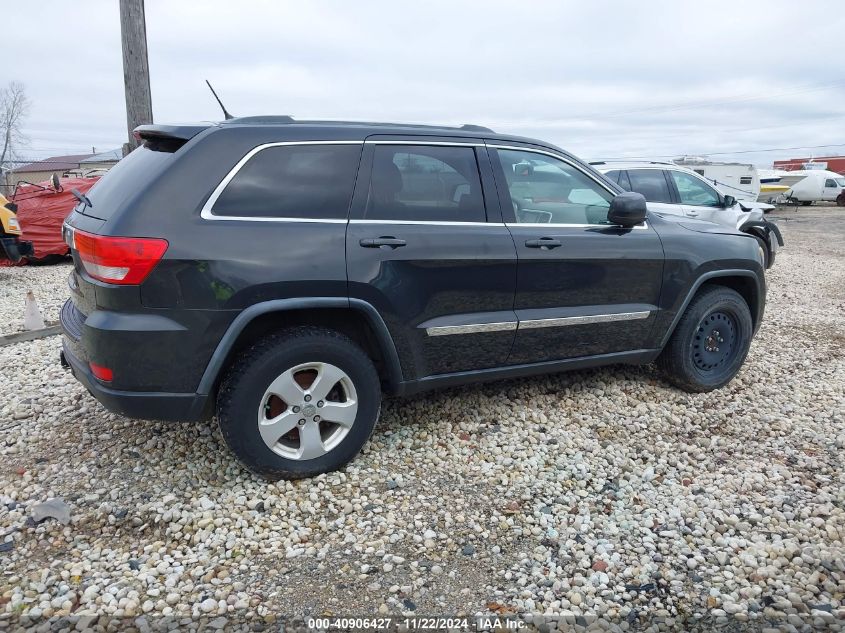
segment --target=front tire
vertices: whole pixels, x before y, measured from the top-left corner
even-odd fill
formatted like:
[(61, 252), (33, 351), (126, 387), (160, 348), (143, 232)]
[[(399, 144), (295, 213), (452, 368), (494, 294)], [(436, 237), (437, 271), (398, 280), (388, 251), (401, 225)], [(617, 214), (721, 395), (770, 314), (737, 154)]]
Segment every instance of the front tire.
[(269, 479), (294, 479), (313, 476), (338, 469), (353, 459), (370, 436), (379, 415), (381, 399), (380, 381), (372, 362), (365, 352), (348, 338), (332, 330), (301, 326), (263, 339), (241, 354), (228, 371), (221, 385), (217, 400), (218, 424), (225, 442), (240, 461), (250, 470)]
[(686, 391), (696, 393), (712, 391), (726, 385), (739, 371), (747, 355), (753, 333), (753, 324), (748, 304), (736, 291), (722, 286), (705, 286), (690, 303), (657, 361), (659, 367), (669, 382)]
[(772, 252), (767, 242), (763, 238), (756, 234), (752, 234), (756, 240), (762, 253), (763, 257), (764, 269), (770, 269), (774, 262), (775, 253)]

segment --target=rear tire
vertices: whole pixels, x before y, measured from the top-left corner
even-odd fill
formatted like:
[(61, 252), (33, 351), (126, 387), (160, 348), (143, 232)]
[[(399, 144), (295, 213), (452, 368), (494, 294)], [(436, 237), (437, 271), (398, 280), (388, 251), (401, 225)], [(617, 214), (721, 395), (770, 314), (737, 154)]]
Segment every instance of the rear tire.
[(749, 308), (742, 296), (732, 289), (720, 286), (705, 286), (692, 300), (681, 318), (670, 339), (657, 361), (658, 366), (669, 382), (686, 391), (695, 393), (712, 391), (726, 385), (739, 371), (747, 355), (753, 333), (753, 324)]
[(242, 353), (231, 366), (222, 383), (217, 397), (217, 414), (219, 427), (226, 443), (242, 464), (252, 471), (269, 479), (294, 479), (313, 476), (338, 469), (353, 459), (368, 439), (379, 416), (381, 397), (379, 377), (368, 355), (348, 338), (332, 330), (300, 326), (263, 339)]

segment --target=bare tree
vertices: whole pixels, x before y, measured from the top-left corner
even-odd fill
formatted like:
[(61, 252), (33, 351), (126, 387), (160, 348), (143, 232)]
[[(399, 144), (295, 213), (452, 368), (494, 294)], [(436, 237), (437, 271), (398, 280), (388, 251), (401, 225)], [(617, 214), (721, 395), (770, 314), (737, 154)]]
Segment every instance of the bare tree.
[(26, 94), (25, 87), (21, 82), (11, 81), (6, 88), (0, 89), (0, 174), (14, 168), (18, 149), (27, 144), (28, 140), (22, 129), (22, 124), (29, 111), (30, 101)]

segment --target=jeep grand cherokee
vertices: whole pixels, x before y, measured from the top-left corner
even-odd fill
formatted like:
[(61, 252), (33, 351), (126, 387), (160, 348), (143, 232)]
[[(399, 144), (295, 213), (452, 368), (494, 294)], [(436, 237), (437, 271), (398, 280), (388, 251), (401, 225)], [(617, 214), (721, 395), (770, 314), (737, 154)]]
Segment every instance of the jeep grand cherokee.
[(657, 363), (672, 383), (691, 392), (709, 391), (727, 384), (740, 369), (762, 317), (765, 300), (764, 269), (754, 237), (710, 222), (648, 214), (643, 196), (626, 191), (577, 158), (546, 142), (498, 134), (478, 126), (446, 127), (304, 121), (283, 117), (247, 117), (215, 124), (139, 127), (135, 133), (142, 144), (96, 184), (68, 218), (64, 230), (74, 260), (69, 299), (62, 311), (64, 363), (106, 408), (136, 418), (195, 420), (216, 416), (225, 441), (245, 466), (269, 478), (309, 476), (338, 468), (356, 456), (375, 426), (383, 394), (402, 395), (452, 385), (618, 363)]

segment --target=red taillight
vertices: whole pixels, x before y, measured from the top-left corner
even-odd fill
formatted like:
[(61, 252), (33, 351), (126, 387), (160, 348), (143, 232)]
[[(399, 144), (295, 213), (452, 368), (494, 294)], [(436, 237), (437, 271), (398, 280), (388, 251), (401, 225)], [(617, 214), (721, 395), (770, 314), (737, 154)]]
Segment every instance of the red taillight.
[(91, 277), (104, 282), (123, 285), (132, 285), (141, 283), (161, 259), (168, 247), (168, 241), (158, 238), (137, 238), (101, 236), (74, 229), (72, 235), (72, 245), (76, 249), (85, 270)]
[(98, 379), (105, 382), (111, 382), (113, 378), (113, 373), (112, 369), (96, 364), (92, 362), (89, 362), (89, 366), (93, 375)]

